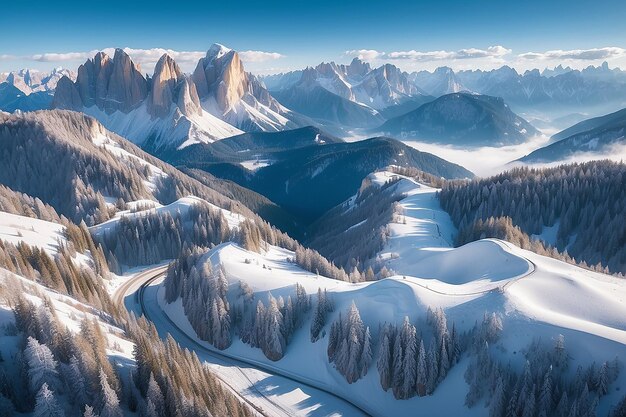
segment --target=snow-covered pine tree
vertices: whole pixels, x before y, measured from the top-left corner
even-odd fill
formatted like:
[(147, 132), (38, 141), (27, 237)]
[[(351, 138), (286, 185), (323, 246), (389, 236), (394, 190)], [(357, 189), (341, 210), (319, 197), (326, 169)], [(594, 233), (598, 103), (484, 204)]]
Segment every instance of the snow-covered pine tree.
[(387, 391), (391, 385), (391, 367), (392, 363), (391, 358), (391, 348), (388, 334), (385, 331), (382, 335), (382, 339), (380, 343), (379, 354), (379, 358), (377, 362), (377, 368), (379, 373), (381, 386), (385, 392)]
[(420, 340), (418, 351), (417, 359), (417, 363), (416, 390), (418, 396), (425, 396), (427, 392), (428, 375), (427, 374), (426, 352), (424, 347), (423, 340)]
[(29, 388), (33, 394), (38, 393), (44, 382), (49, 389), (57, 390), (61, 386), (57, 370), (57, 364), (50, 349), (45, 345), (40, 343), (32, 337), (28, 337), (27, 344), (24, 354), (28, 368)]
[(110, 386), (105, 373), (101, 368), (100, 371), (99, 377), (100, 381), (100, 392), (98, 398), (98, 413), (100, 417), (122, 417), (122, 411), (119, 404), (119, 400), (117, 394)]
[(64, 417), (65, 414), (56, 399), (53, 392), (49, 389), (48, 384), (44, 382), (38, 391), (36, 397), (35, 408), (33, 413), (33, 417)]
[(359, 364), (360, 368), (360, 377), (364, 377), (367, 373), (373, 358), (373, 354), (371, 346), (371, 336), (369, 326), (367, 326), (365, 332), (362, 350)]

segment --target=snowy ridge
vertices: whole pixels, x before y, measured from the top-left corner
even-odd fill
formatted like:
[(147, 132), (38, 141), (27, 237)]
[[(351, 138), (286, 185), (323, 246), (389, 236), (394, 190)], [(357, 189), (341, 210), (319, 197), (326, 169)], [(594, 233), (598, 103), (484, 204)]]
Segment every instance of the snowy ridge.
[(190, 207), (194, 205), (203, 204), (207, 205), (215, 210), (220, 210), (226, 219), (230, 229), (237, 228), (241, 222), (245, 220), (244, 216), (219, 207), (212, 204), (203, 199), (193, 196), (187, 196), (179, 199), (170, 204), (164, 206), (152, 201), (140, 201), (133, 204), (136, 207), (143, 208), (144, 205), (148, 205), (151, 207), (140, 210), (126, 210), (117, 212), (115, 217), (107, 221), (94, 226), (90, 228), (93, 234), (97, 235), (103, 233), (110, 228), (114, 228), (122, 217), (130, 218), (135, 217), (140, 217), (150, 213), (169, 213), (173, 215), (180, 214), (185, 214)]
[[(440, 280), (397, 276), (377, 282), (353, 284), (332, 280), (304, 271), (285, 260), (290, 252), (272, 246), (266, 254), (255, 254), (230, 243), (216, 247), (205, 256), (205, 260), (224, 267), (233, 292), (241, 279), (250, 285), (258, 300), (265, 300), (270, 292), (274, 297), (293, 295), (293, 285), (297, 282), (304, 286), (309, 294), (323, 287), (331, 294), (336, 305), (332, 320), (355, 300), (364, 322), (373, 330), (384, 321), (397, 322), (406, 315), (413, 318), (423, 315), (428, 307), (444, 307), (449, 318), (463, 331), (468, 329), (488, 311), (496, 311), (505, 317), (503, 349), (512, 350), (524, 349), (537, 335), (550, 340), (560, 333), (565, 335), (570, 351), (585, 353), (576, 357), (575, 363), (586, 364), (590, 359), (605, 360), (625, 354), (626, 332), (623, 318), (626, 311), (625, 299), (611, 301), (616, 291), (624, 291), (624, 282), (599, 274), (591, 274), (584, 270), (515, 248), (509, 248), (509, 262), (518, 259), (520, 264), (508, 270), (502, 267), (498, 289), (485, 287), (480, 281), (461, 284), (446, 283), (450, 276)], [(307, 321), (288, 346), (286, 355), (277, 362), (271, 362), (258, 350), (237, 340), (225, 351), (236, 356), (261, 362), (334, 387), (339, 394), (356, 402), (370, 405), (377, 415), (387, 415), (391, 410), (401, 416), (417, 407), (428, 407), (429, 415), (484, 415), (483, 407), (465, 408), (462, 395), (449, 396), (450, 388), (464, 392), (466, 386), (463, 377), (466, 361), (456, 366), (432, 396), (396, 401), (390, 392), (385, 393), (379, 386), (377, 371), (373, 369), (362, 379), (351, 385), (328, 362), (326, 356), (327, 337), (313, 344), (309, 339)], [(197, 339), (183, 312), (180, 300), (169, 305), (159, 298), (162, 307), (178, 326)], [(487, 270), (492, 260), (484, 249), (480, 258), (473, 257), (467, 261), (481, 263)], [(509, 244), (487, 241), (476, 243), (483, 249), (490, 246), (504, 251)], [(591, 298), (587, 310), (576, 312), (577, 300)], [(536, 266), (536, 271), (522, 270), (527, 256)], [(545, 291), (542, 283), (549, 279), (551, 291)], [(608, 405), (609, 398), (603, 398), (601, 408)], [(587, 317), (588, 311), (601, 312)], [(597, 288), (593, 293), (587, 292), (592, 286)], [(303, 357), (316, 359), (303, 361)], [(626, 381), (622, 375), (619, 383)]]
[[(392, 234), (381, 255), (397, 275), (380, 281), (353, 284), (329, 279), (303, 270), (287, 260), (294, 255), (289, 251), (271, 246), (261, 254), (247, 251), (232, 243), (219, 245), (204, 256), (203, 261), (223, 266), (229, 283), (229, 297), (236, 302), (240, 280), (251, 286), (256, 299), (265, 301), (270, 294), (274, 297), (294, 296), (294, 283), (300, 283), (309, 294), (325, 288), (332, 297), (335, 308), (324, 329), (355, 301), (364, 323), (372, 330), (372, 340), (377, 340), (379, 325), (385, 322), (399, 323), (405, 315), (419, 322), (429, 308), (442, 308), (460, 332), (468, 330), (489, 311), (503, 316), (504, 330), (498, 345), (502, 352), (521, 352), (538, 337), (549, 343), (560, 334), (565, 336), (574, 367), (626, 356), (626, 283), (619, 279), (589, 271), (523, 250), (507, 242), (491, 239), (474, 242), (459, 248), (452, 248), (449, 242), (455, 232), (452, 223), (434, 199), (436, 190), (403, 176), (396, 186), (407, 196), (399, 202), (403, 211), (390, 226)], [(469, 361), (463, 360), (454, 367), (432, 395), (397, 401), (392, 393), (381, 390), (376, 369), (373, 365), (366, 376), (349, 385), (328, 360), (326, 352), (328, 335), (311, 344), (308, 328), (310, 317), (294, 335), (282, 359), (272, 363), (260, 350), (250, 347), (236, 338), (226, 352), (237, 357), (253, 360), (334, 388), (340, 396), (371, 408), (373, 415), (409, 415), (418, 407), (433, 416), (460, 415), (484, 415), (486, 409), (480, 405), (467, 409), (462, 395), (468, 389), (463, 376)], [(199, 340), (185, 316), (180, 299), (172, 304), (165, 304), (162, 289), (157, 301), (179, 328), (212, 350), (211, 346)], [(622, 394), (612, 391), (599, 402), (598, 413), (606, 411)], [(370, 175), (372, 183), (382, 185), (396, 173), (380, 172)], [(523, 357), (507, 356), (507, 360), (519, 371), (523, 365)], [(626, 383), (626, 376), (620, 374), (617, 385)]]

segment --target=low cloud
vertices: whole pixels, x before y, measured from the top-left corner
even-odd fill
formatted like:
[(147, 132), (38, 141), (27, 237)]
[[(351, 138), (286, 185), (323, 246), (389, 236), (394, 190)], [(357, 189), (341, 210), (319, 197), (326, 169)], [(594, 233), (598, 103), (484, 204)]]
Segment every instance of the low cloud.
[(569, 50), (553, 50), (540, 53), (534, 52), (530, 52), (518, 55), (520, 59), (529, 60), (581, 60), (590, 61), (614, 58), (626, 55), (626, 49), (618, 47), (606, 47), (602, 48), (583, 49)]
[(275, 60), (280, 59), (286, 57), (280, 53), (274, 52), (257, 51), (251, 50), (246, 51), (242, 51), (238, 53), (242, 61), (247, 62), (263, 62)]
[(377, 58), (384, 56), (384, 53), (375, 50), (362, 49), (358, 50), (350, 50), (345, 52), (346, 55), (351, 56), (355, 56), (364, 61), (371, 61)]
[[(180, 51), (169, 49), (159, 48), (143, 49), (129, 48), (122, 48), (134, 61), (142, 66), (153, 67), (163, 54), (168, 54), (182, 66), (188, 67), (190, 63), (193, 64), (206, 55), (206, 51)], [(91, 58), (100, 51), (104, 52), (108, 55), (113, 56), (115, 52), (115, 48), (105, 48), (101, 50), (95, 50), (80, 52), (54, 53), (46, 53), (22, 56), (10, 55), (0, 55), (0, 60), (8, 61), (15, 60), (21, 60), (50, 63), (51, 62), (69, 62), (84, 61)], [(251, 63), (264, 62), (279, 59), (285, 56), (276, 52), (255, 51), (249, 50), (239, 52), (242, 61)]]
[(493, 58), (500, 58), (511, 53), (512, 50), (499, 45), (491, 46), (486, 49), (470, 48), (453, 51), (440, 50), (438, 51), (418, 51), (414, 50), (404, 51), (382, 52), (374, 50), (354, 50), (346, 51), (346, 55), (356, 56), (364, 60), (369, 61), (377, 59), (403, 60), (424, 62), (445, 60), (466, 59)]

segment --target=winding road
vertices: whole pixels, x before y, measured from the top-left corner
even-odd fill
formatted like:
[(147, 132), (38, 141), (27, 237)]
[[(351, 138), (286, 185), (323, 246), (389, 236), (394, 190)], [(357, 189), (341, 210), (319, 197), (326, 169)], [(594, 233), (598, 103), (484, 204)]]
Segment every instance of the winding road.
[[(139, 315), (143, 315), (155, 324), (161, 336), (165, 338), (168, 333), (183, 347), (195, 351), (199, 358), (209, 363), (216, 376), (234, 393), (263, 416), (327, 415), (371, 416), (373, 413), (332, 392), (332, 387), (324, 386), (320, 383), (253, 360), (245, 360), (223, 352), (211, 349), (197, 342), (175, 324), (160, 307), (156, 299), (158, 288), (155, 284), (162, 279), (167, 269), (166, 265), (150, 269), (137, 274), (120, 286), (113, 294), (114, 301)], [(272, 384), (301, 391), (310, 398), (330, 397), (332, 405), (327, 405), (320, 402), (318, 407), (313, 404), (305, 410), (284, 404), (274, 395), (269, 395), (258, 388), (258, 383), (267, 379), (272, 379)]]

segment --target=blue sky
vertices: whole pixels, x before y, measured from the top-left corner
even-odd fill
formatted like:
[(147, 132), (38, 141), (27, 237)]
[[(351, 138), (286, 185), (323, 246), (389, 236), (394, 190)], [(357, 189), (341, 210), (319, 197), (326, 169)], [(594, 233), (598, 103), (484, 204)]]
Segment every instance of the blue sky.
[[(241, 51), (274, 53), (245, 55), (246, 67), (256, 72), (271, 72), (298, 68), (331, 60), (347, 62), (360, 51), (363, 57), (376, 63), (392, 61), (404, 69), (410, 70), (447, 65), (457, 68), (489, 68), (507, 63), (521, 69), (550, 66), (560, 62), (576, 67), (599, 64), (605, 58), (613, 65), (626, 66), (623, 49), (626, 45), (626, 1), (505, 1), (371, 1), (269, 1), (261, 2), (239, 1), (170, 2), (146, 1), (71, 1), (61, 0), (41, 2), (10, 1), (3, 5), (0, 15), (0, 72), (25, 67), (49, 69), (55, 66), (74, 67), (84, 60), (83, 55), (90, 51), (113, 47), (132, 47), (146, 70), (153, 64), (153, 58), (138, 51), (160, 48), (200, 53), (216, 41)], [(194, 66), (191, 58), (187, 62), (181, 55), (183, 69)], [(80, 55), (44, 55), (53, 53), (58, 54), (76, 53)], [(522, 55), (531, 52), (538, 55)]]

